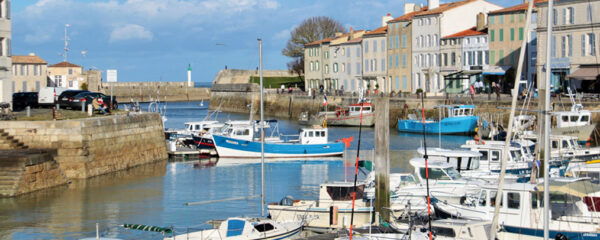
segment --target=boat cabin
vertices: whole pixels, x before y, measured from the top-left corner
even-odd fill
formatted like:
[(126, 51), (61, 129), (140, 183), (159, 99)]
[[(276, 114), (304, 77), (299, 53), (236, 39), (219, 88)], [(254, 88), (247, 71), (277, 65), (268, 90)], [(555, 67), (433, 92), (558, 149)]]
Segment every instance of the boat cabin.
[(228, 125), (224, 126), (220, 133), (220, 135), (222, 135), (228, 137), (242, 140), (251, 141), (253, 140), (254, 134), (253, 125), (248, 124), (242, 125), (244, 124), (237, 124), (235, 125)]
[[(435, 181), (433, 182), (442, 181), (446, 181), (453, 182), (461, 179), (462, 178), (460, 174), (454, 167), (452, 164), (438, 161), (432, 161), (428, 163), (427, 168), (429, 172), (429, 181)], [(414, 167), (414, 174), (419, 182), (426, 182), (426, 175), (425, 160), (422, 158), (415, 158), (410, 160), (410, 164)]]
[(353, 104), (348, 106), (348, 107), (341, 108), (336, 109), (336, 114), (338, 117), (341, 116), (356, 116), (361, 114), (361, 107), (362, 109), (362, 113), (363, 115), (372, 113), (374, 111), (373, 106), (371, 103), (365, 103), (359, 104), (361, 103), (357, 104)]
[(328, 132), (327, 128), (324, 128), (320, 126), (314, 126), (310, 128), (303, 128), (300, 130), (300, 134), (299, 138), (301, 144), (326, 144), (328, 141)]
[[(472, 170), (479, 169), (479, 163), (482, 153), (476, 151), (462, 150), (451, 149), (433, 148), (428, 148), (427, 152), (429, 160), (440, 161), (448, 163), (452, 165), (459, 172), (463, 170)], [(422, 156), (424, 155), (424, 148), (420, 148), (416, 151)]]
[(443, 110), (447, 113), (442, 113), (441, 116), (454, 117), (459, 117), (474, 116), (474, 113), (475, 105), (441, 105), (433, 107), (436, 108), (440, 108), (438, 109)]
[(556, 122), (556, 127), (562, 128), (563, 127), (573, 127), (591, 125), (591, 112), (587, 110), (583, 110), (583, 106), (580, 104), (574, 104), (571, 109), (571, 111), (563, 111), (554, 113)]
[[(354, 182), (337, 182), (335, 183), (326, 183), (320, 185), (319, 198), (320, 203), (340, 201), (352, 201), (354, 190)], [(364, 194), (365, 188), (365, 183), (360, 183), (356, 185), (356, 200), (362, 199)]]
[(185, 125), (185, 130), (191, 133), (206, 131), (208, 131), (209, 130), (205, 127), (211, 124), (216, 124), (219, 122), (217, 121), (198, 121), (196, 122), (186, 122)]
[[(492, 170), (498, 170), (501, 166), (502, 155), (504, 150), (504, 141), (487, 141), (485, 142), (481, 141), (469, 140), (460, 148), (464, 148), (481, 153), (482, 155), (479, 159), (480, 168)], [(507, 159), (507, 163), (516, 168), (526, 167), (528, 163), (533, 162), (533, 156), (529, 152), (529, 148), (524, 147), (514, 141), (509, 148), (510, 153)], [(527, 172), (519, 173), (514, 172), (517, 174), (527, 174)], [(517, 167), (519, 163), (524, 166)]]

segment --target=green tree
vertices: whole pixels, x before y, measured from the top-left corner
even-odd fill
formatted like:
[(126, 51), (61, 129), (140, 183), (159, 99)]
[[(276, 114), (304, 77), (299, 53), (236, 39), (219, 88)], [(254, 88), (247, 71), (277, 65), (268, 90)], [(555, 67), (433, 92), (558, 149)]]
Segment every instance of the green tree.
[(291, 31), (290, 37), (282, 51), (283, 55), (290, 57), (294, 59), (287, 64), (290, 71), (300, 74), (303, 73), (304, 65), (304, 48), (305, 44), (327, 38), (334, 37), (337, 32), (345, 33), (346, 31), (341, 23), (329, 17), (323, 16), (316, 16), (318, 17), (313, 17), (303, 20), (302, 23)]

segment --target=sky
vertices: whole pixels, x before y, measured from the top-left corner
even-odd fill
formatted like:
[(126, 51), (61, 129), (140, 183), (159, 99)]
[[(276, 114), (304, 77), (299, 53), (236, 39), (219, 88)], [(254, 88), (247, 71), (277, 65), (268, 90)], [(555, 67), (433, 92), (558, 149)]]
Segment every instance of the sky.
[[(25, 55), (33, 53), (41, 57), (51, 65), (63, 61), (65, 24), (68, 24), (69, 50), (67, 56), (69, 62), (80, 65), (87, 69), (101, 69), (105, 80), (105, 69), (117, 69), (119, 82), (146, 81), (187, 81), (188, 63), (192, 68), (192, 82), (211, 82), (219, 71), (227, 67), (231, 69), (257, 69), (259, 62), (258, 38), (262, 38), (264, 69), (287, 69), (286, 65), (291, 59), (280, 53), (290, 36), (290, 31), (305, 19), (314, 16), (326, 16), (339, 20), (346, 28), (363, 29), (374, 29), (381, 25), (381, 17), (389, 13), (394, 17), (402, 16), (404, 3), (427, 4), (424, 0), (139, 0), (12, 0), (12, 43), (13, 55)], [(487, 0), (504, 7), (520, 4), (522, 0)]]

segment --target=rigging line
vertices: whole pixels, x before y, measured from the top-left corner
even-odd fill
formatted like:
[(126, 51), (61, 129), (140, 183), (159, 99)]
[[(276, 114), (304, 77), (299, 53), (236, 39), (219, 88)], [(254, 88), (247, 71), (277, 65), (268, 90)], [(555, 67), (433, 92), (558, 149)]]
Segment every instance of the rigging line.
[(361, 138), (362, 128), (363, 112), (364, 100), (359, 103), (361, 104), (360, 113), (359, 127), (359, 131), (356, 160), (355, 165), (354, 185), (353, 186), (353, 196), (351, 213), (350, 230), (349, 240), (352, 240), (353, 232), (353, 226), (354, 212), (356, 196), (356, 188), (357, 182), (358, 168), (359, 160), (360, 148)]
[(423, 131), (423, 140), (424, 152), (426, 180), (427, 198), (427, 205), (428, 219), (429, 235), (429, 239), (432, 240), (432, 231), (431, 220), (432, 222), (431, 215), (431, 205), (430, 201), (429, 182), (428, 160), (425, 130), (426, 126), (425, 119), (424, 98), (424, 93), (422, 93), (421, 96), (422, 113)]

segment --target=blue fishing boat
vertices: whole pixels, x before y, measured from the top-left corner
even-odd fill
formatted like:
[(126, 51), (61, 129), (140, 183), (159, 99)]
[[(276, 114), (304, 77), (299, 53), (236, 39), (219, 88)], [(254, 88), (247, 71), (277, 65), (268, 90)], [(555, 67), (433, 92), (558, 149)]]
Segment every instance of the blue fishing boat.
[[(446, 116), (440, 120), (425, 119), (425, 134), (465, 134), (467, 135), (475, 133), (476, 125), (477, 127), (478, 117), (474, 115), (475, 105), (443, 105), (439, 106), (435, 106), (440, 110), (440, 116)], [(423, 133), (423, 129), (424, 125), (422, 119), (418, 119), (414, 114), (410, 114), (409, 119), (399, 119), (397, 127), (400, 132), (419, 133)]]
[[(298, 139), (283, 140), (277, 136), (265, 137), (264, 150), (264, 158), (292, 158), (296, 159), (301, 158), (327, 157), (342, 156), (344, 147), (342, 142), (327, 142), (328, 133), (327, 128), (323, 128), (319, 126), (314, 126), (310, 128), (302, 128)], [(233, 129), (222, 134), (213, 134), (213, 141), (220, 157), (225, 158), (261, 158), (261, 145), (260, 138), (255, 134), (254, 127), (250, 126), (239, 126), (239, 129)]]

